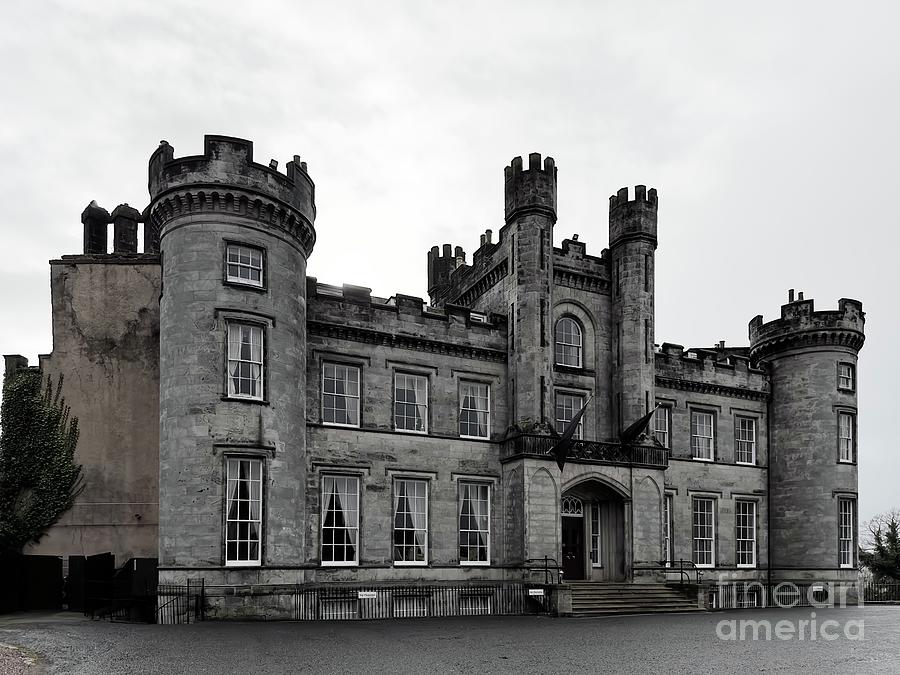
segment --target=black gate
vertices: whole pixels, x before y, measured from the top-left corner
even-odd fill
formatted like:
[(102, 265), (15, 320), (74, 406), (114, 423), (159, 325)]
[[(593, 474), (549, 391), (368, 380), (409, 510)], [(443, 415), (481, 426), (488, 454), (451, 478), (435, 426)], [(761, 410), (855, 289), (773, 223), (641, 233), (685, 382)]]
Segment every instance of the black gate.
[(54, 556), (6, 554), (0, 557), (0, 613), (30, 610), (58, 610), (62, 608), (63, 594), (62, 558)]

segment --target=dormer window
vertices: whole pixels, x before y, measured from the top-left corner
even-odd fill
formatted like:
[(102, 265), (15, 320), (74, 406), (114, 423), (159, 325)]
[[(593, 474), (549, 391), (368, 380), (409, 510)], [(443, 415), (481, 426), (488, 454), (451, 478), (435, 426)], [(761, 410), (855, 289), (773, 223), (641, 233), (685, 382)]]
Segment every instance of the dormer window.
[(583, 339), (581, 327), (573, 318), (563, 317), (557, 321), (555, 328), (555, 363), (559, 365), (579, 368), (582, 367), (582, 351)]

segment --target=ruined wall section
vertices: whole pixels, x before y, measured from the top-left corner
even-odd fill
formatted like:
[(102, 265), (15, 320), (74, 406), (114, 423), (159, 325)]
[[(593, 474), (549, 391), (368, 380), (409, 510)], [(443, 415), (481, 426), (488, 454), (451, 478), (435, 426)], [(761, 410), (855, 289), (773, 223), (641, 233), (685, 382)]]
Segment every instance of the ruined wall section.
[[(53, 341), (53, 353), (41, 357), (41, 371), (54, 380), (63, 375), (63, 394), (80, 424), (80, 437), (75, 458), (83, 467), (84, 487), (75, 504), (36, 546), (28, 548), (27, 553), (55, 555), (88, 555), (112, 551), (119, 566), (132, 557), (157, 557), (158, 491), (159, 308), (160, 268), (158, 255), (99, 253), (67, 256), (50, 262)], [(102, 251), (106, 251), (105, 229), (96, 235)]]

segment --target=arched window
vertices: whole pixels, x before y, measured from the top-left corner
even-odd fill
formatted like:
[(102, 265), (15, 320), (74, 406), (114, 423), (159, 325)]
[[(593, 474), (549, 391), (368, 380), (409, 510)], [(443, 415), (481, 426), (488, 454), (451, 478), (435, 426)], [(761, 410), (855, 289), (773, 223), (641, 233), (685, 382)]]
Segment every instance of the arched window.
[(584, 511), (582, 502), (579, 498), (572, 496), (563, 496), (561, 503), (561, 515), (569, 517), (583, 517)]
[(573, 319), (566, 316), (557, 321), (555, 328), (555, 364), (578, 368), (582, 366), (582, 331), (580, 325)]

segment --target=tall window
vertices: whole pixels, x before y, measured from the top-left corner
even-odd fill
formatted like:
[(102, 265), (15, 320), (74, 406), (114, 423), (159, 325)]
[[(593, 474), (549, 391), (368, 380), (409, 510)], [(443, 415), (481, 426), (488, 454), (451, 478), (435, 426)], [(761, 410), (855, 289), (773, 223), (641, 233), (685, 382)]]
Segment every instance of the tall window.
[[(568, 424), (581, 409), (584, 404), (584, 396), (557, 392), (555, 399), (555, 412), (556, 432), (563, 434)], [(581, 439), (583, 430), (583, 418), (579, 420), (576, 430), (572, 436), (576, 439)]]
[(693, 458), (698, 459), (712, 461), (714, 458), (714, 434), (713, 425), (714, 417), (713, 413), (697, 411), (692, 411), (691, 416), (691, 440), (692, 454)]
[(853, 364), (847, 363), (838, 363), (838, 388), (849, 391), (855, 391), (855, 368)]
[(842, 412), (838, 414), (839, 448), (839, 462), (855, 462), (855, 439), (854, 434), (855, 428), (855, 422), (854, 415)]
[(756, 502), (752, 501), (737, 500), (735, 504), (736, 522), (736, 563), (738, 567), (756, 567)]
[(465, 482), (459, 482), (459, 557), (461, 565), (489, 565), (490, 561), (490, 486), (486, 484)]
[(664, 498), (664, 510), (663, 514), (664, 522), (664, 561), (666, 566), (669, 567), (674, 559), (673, 542), (673, 495), (667, 493)]
[(428, 527), (427, 483), (425, 480), (397, 479), (394, 484), (394, 565), (427, 565)]
[(226, 251), (226, 279), (230, 282), (259, 287), (263, 286), (264, 275), (263, 254), (262, 250), (254, 247), (236, 244), (228, 244)]
[(428, 381), (425, 376), (396, 373), (394, 391), (394, 419), (395, 429), (423, 433), (427, 433)]
[(591, 503), (590, 509), (591, 521), (590, 525), (591, 529), (591, 562), (594, 567), (602, 567), (601, 558), (600, 523), (600, 514), (599, 503), (595, 501)]
[(263, 396), (263, 379), (264, 375), (263, 360), (264, 349), (263, 340), (263, 328), (259, 326), (234, 322), (228, 322), (228, 348), (227, 352), (228, 368), (228, 395), (234, 397), (261, 400)]
[(323, 423), (330, 424), (352, 426), (359, 426), (360, 371), (358, 367), (338, 364), (323, 363)]
[(359, 518), (359, 478), (351, 476), (322, 476), (322, 512), (321, 557), (323, 566), (348, 566), (358, 564)]
[(855, 532), (856, 528), (855, 511), (855, 501), (850, 498), (839, 498), (839, 564), (841, 568), (855, 568)]
[(582, 329), (574, 319), (567, 317), (563, 317), (557, 321), (555, 328), (555, 363), (560, 365), (578, 367), (582, 367)]
[(262, 495), (262, 461), (257, 459), (228, 458), (226, 466), (226, 517), (225, 540), (225, 566), (261, 565)]
[(693, 498), (693, 562), (699, 567), (713, 567), (715, 563), (714, 551), (715, 533), (714, 500), (709, 498)]
[(656, 409), (654, 420), (654, 434), (657, 440), (666, 448), (670, 448), (671, 407), (666, 406), (661, 406)]
[(490, 392), (489, 385), (462, 381), (460, 385), (460, 401), (459, 432), (460, 436), (476, 438), (488, 438), (490, 434)]
[(752, 418), (742, 417), (735, 417), (735, 460), (737, 463), (750, 464), (756, 464), (756, 420)]

